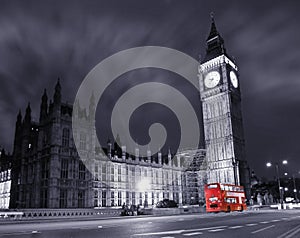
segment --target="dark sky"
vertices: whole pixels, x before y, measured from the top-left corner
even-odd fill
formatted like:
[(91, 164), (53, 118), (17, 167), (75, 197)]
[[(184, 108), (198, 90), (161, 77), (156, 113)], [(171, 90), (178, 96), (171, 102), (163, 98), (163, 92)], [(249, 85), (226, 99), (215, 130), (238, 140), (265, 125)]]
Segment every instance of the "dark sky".
[[(197, 59), (205, 53), (205, 42), (210, 26), (210, 11), (214, 12), (217, 28), (224, 38), (227, 52), (235, 57), (239, 68), (248, 162), (259, 176), (274, 176), (274, 170), (265, 168), (265, 161), (280, 161), (288, 158), (289, 164), (287, 168), (289, 172), (298, 173), (300, 169), (300, 148), (299, 144), (300, 124), (300, 46), (300, 33), (299, 29), (300, 15), (300, 4), (295, 1), (201, 1), (197, 0), (183, 1), (162, 0), (142, 1), (98, 1), (1, 1), (0, 18), (0, 145), (12, 151), (15, 118), (20, 107), (23, 115), (28, 101), (31, 102), (34, 117), (38, 118), (40, 98), (44, 88), (48, 88), (48, 96), (52, 96), (57, 77), (61, 78), (63, 99), (72, 103), (77, 90), (85, 75), (100, 61), (118, 51), (133, 47), (149, 45), (165, 46), (179, 50)], [(155, 78), (165, 77), (154, 71)], [(139, 77), (144, 76), (142, 71)]]

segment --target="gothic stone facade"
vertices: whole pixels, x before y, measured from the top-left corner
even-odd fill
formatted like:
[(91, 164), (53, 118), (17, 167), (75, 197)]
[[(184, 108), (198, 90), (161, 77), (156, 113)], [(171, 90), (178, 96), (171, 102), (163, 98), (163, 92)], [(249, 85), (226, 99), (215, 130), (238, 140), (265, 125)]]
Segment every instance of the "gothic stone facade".
[[(205, 150), (182, 151), (172, 158), (170, 153), (165, 157), (160, 153), (152, 157), (142, 158), (137, 154), (133, 156), (126, 154), (126, 147), (116, 143), (108, 142), (107, 147), (104, 151), (96, 147), (95, 112), (89, 110), (89, 114), (76, 103), (74, 107), (75, 112), (78, 117), (76, 123), (84, 122), (74, 134), (79, 142), (79, 148), (75, 148), (72, 129), (72, 106), (61, 101), (61, 87), (59, 81), (56, 86), (53, 101), (48, 102), (46, 91), (42, 97), (39, 122), (32, 121), (30, 105), (27, 107), (24, 119), (20, 112), (17, 118), (14, 143), (11, 196), (10, 208), (21, 208), (39, 207), (48, 208), (65, 208), (119, 206), (124, 203), (131, 204), (152, 205), (165, 198), (174, 200), (181, 204), (195, 204), (203, 201), (203, 189), (204, 183), (217, 182), (244, 185), (248, 192), (250, 184), (249, 172), (245, 156), (245, 147), (241, 109), (241, 99), (237, 67), (235, 63), (227, 54), (224, 46), (224, 42), (217, 30), (213, 19), (210, 33), (207, 39), (207, 54), (199, 66), (200, 75), (199, 80), (203, 115)], [(91, 96), (90, 105), (95, 103)], [(83, 155), (80, 159), (78, 154)]]
[[(74, 133), (80, 139), (79, 151), (86, 157), (80, 159), (74, 144), (72, 129), (72, 106), (61, 102), (61, 87), (58, 80), (52, 102), (48, 103), (46, 90), (42, 96), (39, 122), (34, 122), (31, 117), (30, 104), (27, 108), (24, 119), (20, 112), (17, 118), (14, 144), (12, 197), (10, 203), (11, 208), (69, 208), (92, 207), (120, 206), (124, 203), (129, 204), (152, 205), (165, 198), (174, 200), (180, 204), (197, 203), (204, 198), (203, 190), (199, 189), (200, 181), (199, 173), (204, 172), (203, 162), (206, 152), (202, 150), (194, 150), (195, 157), (188, 158), (185, 154), (179, 153), (172, 160), (170, 152), (167, 157), (159, 153), (154, 157), (142, 158), (137, 155), (130, 157), (126, 152), (126, 147), (109, 142), (104, 150), (107, 154), (95, 146), (96, 133), (94, 119), (94, 113), (87, 114), (79, 105), (74, 106), (79, 121), (90, 122), (81, 124), (85, 127), (79, 127), (80, 131)], [(192, 180), (194, 189), (185, 189)], [(197, 160), (198, 168), (194, 167)], [(90, 103), (94, 103), (92, 97)]]
[(215, 25), (214, 18), (212, 22), (210, 33), (207, 39), (207, 48), (205, 57), (199, 66), (200, 75), (199, 80), (202, 105), (203, 115), (205, 142), (205, 146), (207, 155), (208, 171), (208, 183), (217, 182), (231, 184), (243, 185), (246, 189), (247, 196), (249, 199), (250, 191), (250, 172), (246, 160), (245, 145), (241, 106), (241, 95), (238, 74), (238, 68), (234, 61), (228, 55), (225, 48), (223, 39), (217, 30)]

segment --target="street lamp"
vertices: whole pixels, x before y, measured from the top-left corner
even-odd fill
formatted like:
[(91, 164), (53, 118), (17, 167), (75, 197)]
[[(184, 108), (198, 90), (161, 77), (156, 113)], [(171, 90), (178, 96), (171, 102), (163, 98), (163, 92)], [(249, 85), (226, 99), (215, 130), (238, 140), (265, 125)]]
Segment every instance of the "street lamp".
[(296, 185), (295, 176), (293, 173), (293, 179), (294, 191), (293, 189), (294, 193), (294, 197), (296, 202), (298, 202), (298, 199)]
[[(281, 209), (283, 206), (283, 193), (282, 189), (284, 188), (281, 187), (279, 173), (279, 164), (277, 163), (275, 163), (275, 167), (277, 179), (279, 192), (280, 199)], [(271, 167), (272, 165), (272, 163), (271, 162), (267, 162), (266, 165), (267, 167)], [(282, 163), (284, 165), (286, 165), (288, 163), (287, 160), (283, 160)]]

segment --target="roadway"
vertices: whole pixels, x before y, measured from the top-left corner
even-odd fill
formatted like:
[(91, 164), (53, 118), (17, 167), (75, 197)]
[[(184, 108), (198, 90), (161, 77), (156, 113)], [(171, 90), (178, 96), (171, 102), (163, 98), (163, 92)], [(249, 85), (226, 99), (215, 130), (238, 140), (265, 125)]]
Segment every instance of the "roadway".
[(225, 213), (211, 214), (197, 214), (155, 217), (154, 216), (122, 217), (84, 221), (77, 220), (73, 221), (59, 220), (61, 221), (47, 221), (29, 222), (23, 221), (12, 223), (0, 224), (0, 237), (61, 238), (88, 238), (92, 237), (117, 238), (137, 238), (141, 237), (146, 238), (154, 237), (163, 238), (194, 237), (211, 237), (222, 238), (226, 237), (235, 238), (259, 237), (264, 238), (272, 237), (273, 238), (291, 238), (300, 237), (300, 210), (290, 210), (280, 211), (270, 210), (262, 211), (250, 211)]

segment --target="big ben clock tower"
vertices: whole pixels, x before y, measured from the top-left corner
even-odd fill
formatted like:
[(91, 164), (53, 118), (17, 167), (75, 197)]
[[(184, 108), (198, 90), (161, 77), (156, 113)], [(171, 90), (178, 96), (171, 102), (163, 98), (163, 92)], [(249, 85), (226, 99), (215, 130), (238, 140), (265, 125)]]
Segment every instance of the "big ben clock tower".
[(249, 171), (245, 156), (245, 146), (241, 108), (241, 95), (240, 90), (238, 68), (234, 61), (227, 55), (223, 39), (217, 30), (213, 16), (212, 17), (211, 29), (207, 41), (206, 55), (199, 66), (199, 78), (200, 90), (203, 114), (204, 136), (208, 166), (208, 183), (218, 182), (223, 183), (242, 185), (248, 190), (249, 188)]

